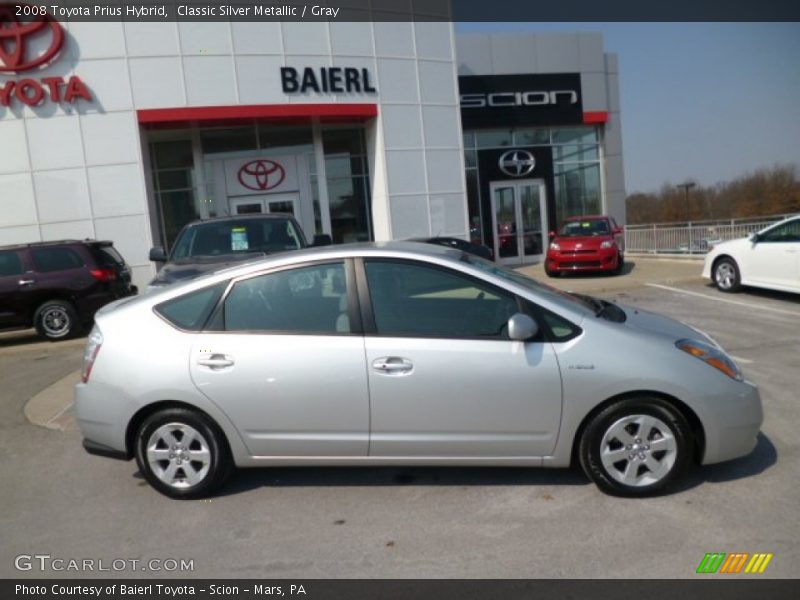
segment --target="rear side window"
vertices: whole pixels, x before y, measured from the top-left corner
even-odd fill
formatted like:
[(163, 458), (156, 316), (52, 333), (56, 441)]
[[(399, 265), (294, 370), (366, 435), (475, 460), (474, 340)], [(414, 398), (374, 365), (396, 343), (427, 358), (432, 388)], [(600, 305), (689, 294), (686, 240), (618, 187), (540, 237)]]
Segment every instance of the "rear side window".
[(156, 312), (178, 328), (190, 331), (200, 331), (228, 285), (227, 281), (211, 287), (195, 291), (160, 304), (155, 307)]
[(18, 254), (13, 251), (4, 251), (0, 253), (0, 277), (20, 275), (24, 272), (21, 260)]
[(84, 260), (74, 251), (68, 248), (37, 248), (32, 250), (32, 254), (36, 270), (40, 272), (52, 272), (79, 268), (85, 265)]
[(120, 266), (124, 265), (124, 260), (117, 250), (112, 246), (94, 246), (94, 253), (99, 263), (104, 266)]

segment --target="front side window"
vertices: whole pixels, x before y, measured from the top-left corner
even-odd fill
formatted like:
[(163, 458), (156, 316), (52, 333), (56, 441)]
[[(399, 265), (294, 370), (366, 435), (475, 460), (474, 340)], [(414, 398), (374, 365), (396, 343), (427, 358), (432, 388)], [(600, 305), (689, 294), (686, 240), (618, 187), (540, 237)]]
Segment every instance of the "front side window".
[(328, 263), (265, 274), (236, 282), (223, 304), (224, 328), (228, 332), (241, 331), (291, 333), (351, 334), (344, 263)]
[(70, 249), (66, 248), (40, 248), (32, 250), (33, 259), (38, 272), (52, 272), (79, 268), (85, 265), (83, 260), (77, 253)]
[(800, 242), (800, 220), (794, 220), (773, 228), (760, 236), (760, 241), (771, 242)]
[(0, 253), (0, 277), (21, 275), (24, 271), (23, 266), (19, 255), (13, 251), (4, 251)]
[(508, 339), (507, 323), (509, 318), (518, 311), (516, 296), (456, 272), (416, 263), (391, 261), (368, 260), (365, 267), (371, 298), (377, 333), (384, 336), (403, 336), (463, 338)]

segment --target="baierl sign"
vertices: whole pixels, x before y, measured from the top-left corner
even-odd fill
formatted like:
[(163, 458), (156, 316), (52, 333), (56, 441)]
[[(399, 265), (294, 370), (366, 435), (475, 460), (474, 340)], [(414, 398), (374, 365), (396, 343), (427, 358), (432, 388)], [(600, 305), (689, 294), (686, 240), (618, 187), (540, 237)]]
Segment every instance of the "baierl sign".
[(0, 5), (0, 106), (9, 107), (17, 103), (33, 107), (49, 102), (73, 104), (79, 100), (92, 101), (91, 93), (77, 74), (66, 78), (58, 76), (35, 77), (37, 72), (59, 59), (64, 46), (65, 32), (60, 24), (39, 7), (17, 4), (13, 5)]

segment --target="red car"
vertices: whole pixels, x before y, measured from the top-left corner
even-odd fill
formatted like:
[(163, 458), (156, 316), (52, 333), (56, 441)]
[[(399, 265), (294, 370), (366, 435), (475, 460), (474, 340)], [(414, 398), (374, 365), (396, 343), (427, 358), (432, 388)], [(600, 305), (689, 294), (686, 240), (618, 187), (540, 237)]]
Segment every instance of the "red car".
[(588, 216), (572, 217), (566, 220), (557, 234), (551, 232), (551, 238), (545, 262), (545, 271), (548, 276), (554, 277), (566, 272), (606, 272), (616, 274), (621, 272), (624, 262), (624, 240), (623, 231), (611, 216)]

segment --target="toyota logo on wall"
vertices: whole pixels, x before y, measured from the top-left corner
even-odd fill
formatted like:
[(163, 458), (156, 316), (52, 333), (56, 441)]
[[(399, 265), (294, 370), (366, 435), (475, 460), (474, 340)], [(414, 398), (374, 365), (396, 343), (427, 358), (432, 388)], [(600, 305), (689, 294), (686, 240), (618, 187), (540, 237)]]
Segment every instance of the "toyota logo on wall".
[(237, 177), (242, 186), (255, 191), (263, 191), (277, 187), (282, 183), (285, 177), (285, 170), (280, 164), (274, 161), (265, 159), (259, 159), (247, 163), (239, 169)]
[[(41, 14), (33, 16), (28, 20), (22, 20), (16, 15), (19, 11), (18, 7), (25, 7), (29, 5), (2, 5), (0, 9), (0, 72), (19, 72), (31, 70), (46, 64), (53, 60), (60, 53), (64, 40), (64, 32), (60, 24), (47, 14)], [(31, 51), (31, 47), (42, 43), (43, 51), (35, 52)]]
[(498, 165), (501, 171), (507, 175), (513, 177), (521, 177), (529, 174), (534, 170), (536, 162), (532, 153), (525, 150), (511, 150), (501, 155), (498, 161)]

